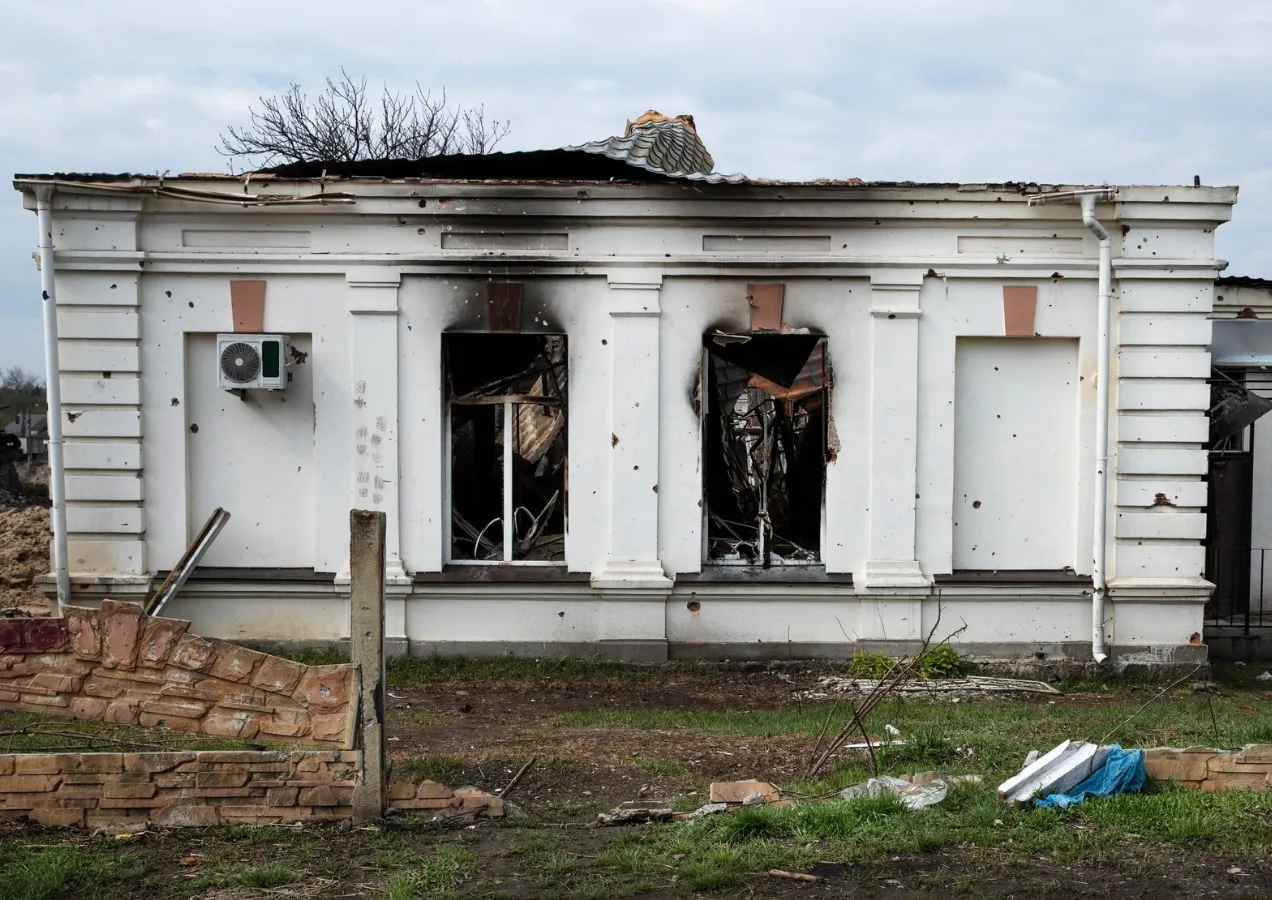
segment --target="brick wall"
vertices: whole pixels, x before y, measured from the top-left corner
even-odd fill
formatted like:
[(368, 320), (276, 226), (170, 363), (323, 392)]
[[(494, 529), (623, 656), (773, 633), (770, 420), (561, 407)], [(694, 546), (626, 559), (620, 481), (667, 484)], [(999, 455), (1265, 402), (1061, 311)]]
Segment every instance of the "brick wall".
[(98, 609), (68, 607), (64, 618), (0, 619), (0, 708), (163, 728), (230, 738), (285, 741), (339, 748), (352, 748), (356, 715), (356, 672), (352, 665), (308, 666), (221, 641), (206, 641), (187, 632), (188, 621), (144, 616), (137, 604), (107, 601)]
[(1184, 749), (1166, 748), (1153, 748), (1144, 751), (1145, 768), (1149, 781), (1166, 781), (1177, 782), (1189, 787), (1212, 792), (1235, 789), (1267, 790), (1272, 787), (1272, 744), (1256, 744), (1247, 746), (1240, 750), (1222, 750), (1198, 747)]
[[(359, 755), (357, 751), (230, 751), (0, 755), (0, 818), (24, 818), (48, 826), (122, 828), (146, 823), (166, 827), (246, 824), (259, 825), (325, 822), (352, 819), (351, 799)], [(428, 781), (417, 784), (392, 784), (389, 790), (389, 809), (433, 812), (434, 816), (501, 815), (501, 801), (476, 790), (452, 790)]]

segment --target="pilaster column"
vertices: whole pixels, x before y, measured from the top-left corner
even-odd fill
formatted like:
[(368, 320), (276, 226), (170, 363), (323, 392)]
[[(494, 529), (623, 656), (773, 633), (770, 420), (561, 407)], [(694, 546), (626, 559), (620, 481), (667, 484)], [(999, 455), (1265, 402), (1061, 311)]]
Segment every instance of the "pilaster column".
[(666, 575), (658, 556), (659, 388), (660, 373), (659, 328), (661, 276), (634, 272), (609, 277), (610, 351), (609, 385), (611, 445), (600, 452), (609, 454), (609, 530), (606, 559), (600, 571), (592, 572), (592, 585), (602, 592), (601, 640), (634, 645), (619, 652), (625, 658), (664, 658), (666, 654), (665, 601), (673, 583)]
[(659, 295), (662, 275), (649, 276), (638, 273), (625, 273), (609, 278), (610, 352), (609, 382), (611, 439), (605, 451), (609, 457), (609, 528), (607, 556), (602, 571), (593, 573), (592, 584), (599, 588), (671, 588), (658, 556), (659, 375)]
[(869, 510), (868, 556), (861, 574), (853, 578), (859, 591), (889, 590), (901, 593), (925, 592), (930, 584), (915, 558), (918, 380), (918, 351), (919, 299), (923, 276), (921, 272), (884, 270), (871, 274), (871, 346)]
[(386, 642), (405, 643), (405, 596), (412, 581), (403, 568), (400, 550), (400, 524), (398, 424), (399, 394), (398, 301), (401, 274), (398, 270), (379, 267), (351, 268), (346, 274), (350, 320), (350, 376), (352, 480), (350, 487), (350, 508), (384, 512), (386, 519)]

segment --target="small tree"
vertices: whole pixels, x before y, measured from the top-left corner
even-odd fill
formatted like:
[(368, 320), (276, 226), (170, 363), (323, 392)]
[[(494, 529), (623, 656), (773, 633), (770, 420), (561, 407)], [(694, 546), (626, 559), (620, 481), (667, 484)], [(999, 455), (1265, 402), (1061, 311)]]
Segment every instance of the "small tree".
[(412, 94), (393, 92), (386, 85), (377, 101), (368, 91), (366, 78), (356, 81), (342, 69), (340, 80), (326, 79), (326, 87), (312, 102), (296, 83), (281, 95), (259, 98), (260, 110), (249, 108), (251, 126), (239, 128), (231, 125), (221, 134), (218, 152), (257, 167), (293, 162), (347, 162), (368, 159), (413, 159), (453, 153), (489, 154), (510, 131), (509, 121), (488, 120), (483, 106), (468, 108), (450, 106), (444, 88), (437, 97), (417, 84)]
[(20, 416), (28, 421), (34, 413), (43, 411), (45, 402), (43, 381), (38, 375), (29, 372), (19, 366), (11, 366), (0, 375), (0, 423), (7, 424)]

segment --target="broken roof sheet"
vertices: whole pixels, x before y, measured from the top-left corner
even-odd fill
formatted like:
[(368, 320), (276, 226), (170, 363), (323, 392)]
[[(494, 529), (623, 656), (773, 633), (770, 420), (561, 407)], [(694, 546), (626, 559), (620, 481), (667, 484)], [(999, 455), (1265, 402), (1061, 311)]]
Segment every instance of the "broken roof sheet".
[(260, 170), (256, 175), (269, 175), (285, 179), (306, 179), (323, 177), (361, 177), (471, 181), (592, 181), (667, 182), (670, 176), (650, 169), (632, 166), (607, 157), (567, 149), (500, 153), (478, 155), (458, 154), (432, 157), (416, 160), (364, 160), (349, 162), (297, 162)]
[(670, 118), (650, 109), (635, 121), (628, 121), (623, 135), (565, 148), (569, 151), (596, 154), (666, 177), (705, 181), (711, 183), (741, 183), (747, 180), (743, 175), (726, 176), (714, 172), (714, 161), (697, 133), (693, 117), (686, 114)]
[(1225, 276), (1216, 279), (1216, 285), (1222, 287), (1246, 287), (1260, 289), (1272, 289), (1272, 279), (1266, 278), (1247, 276)]

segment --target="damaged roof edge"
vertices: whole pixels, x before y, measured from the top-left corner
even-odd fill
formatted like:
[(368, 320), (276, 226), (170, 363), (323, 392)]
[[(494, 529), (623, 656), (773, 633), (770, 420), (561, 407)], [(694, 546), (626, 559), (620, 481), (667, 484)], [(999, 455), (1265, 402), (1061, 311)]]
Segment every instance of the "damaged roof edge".
[[(929, 191), (952, 195), (994, 195), (1025, 198), (1041, 193), (1084, 189), (1090, 186), (1014, 181), (987, 183), (832, 180), (786, 181), (751, 179), (742, 182), (695, 180), (654, 174), (598, 155), (592, 157), (622, 168), (624, 177), (588, 178), (576, 176), (455, 178), (424, 175), (348, 174), (292, 169), (235, 175), (210, 173), (187, 173), (165, 177), (124, 173), (68, 173), (16, 174), (12, 184), (17, 191), (27, 190), (35, 183), (51, 183), (90, 189), (96, 186), (122, 193), (150, 193), (163, 186), (203, 184), (238, 185), (239, 191), (304, 184), (321, 191), (325, 185), (342, 184), (347, 190), (359, 185), (471, 185), (485, 188), (512, 187), (550, 187), (567, 188), (571, 186), (678, 189), (700, 192), (707, 189), (722, 196), (746, 196), (758, 191), (802, 189), (817, 192), (830, 192), (840, 196), (869, 195), (879, 191)], [(1107, 187), (1119, 193), (1114, 202), (1138, 202), (1192, 204), (1216, 203), (1231, 204), (1237, 202), (1237, 186), (1147, 185), (1120, 185)], [(328, 199), (353, 195), (326, 193)], [(779, 194), (776, 199), (792, 199)]]

